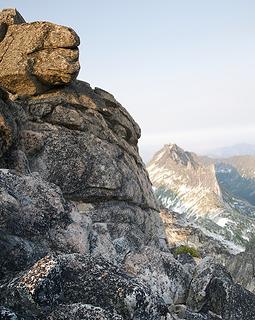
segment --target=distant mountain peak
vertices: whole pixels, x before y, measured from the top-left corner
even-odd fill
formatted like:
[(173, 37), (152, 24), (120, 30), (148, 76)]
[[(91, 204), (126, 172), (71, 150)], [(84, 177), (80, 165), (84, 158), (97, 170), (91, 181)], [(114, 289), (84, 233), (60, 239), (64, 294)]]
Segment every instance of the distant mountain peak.
[[(200, 157), (194, 153), (185, 151), (176, 144), (167, 144), (161, 150), (157, 152), (149, 163), (147, 169), (157, 197), (161, 204), (165, 207), (186, 216), (192, 222), (226, 240), (241, 246), (249, 239), (251, 232), (255, 232), (255, 207), (250, 203), (248, 203), (245, 197), (240, 198), (238, 193), (232, 194), (232, 189), (240, 183), (245, 183), (245, 179), (239, 179), (231, 180), (237, 176), (233, 170), (230, 172), (229, 166), (219, 167), (218, 161), (204, 157)], [(234, 184), (233, 188), (225, 188), (221, 180), (225, 180), (225, 172), (229, 172), (230, 180), (230, 185)], [(247, 171), (252, 178), (251, 171), (253, 170), (254, 159), (248, 159), (248, 161), (245, 156)], [(253, 183), (250, 179), (247, 190), (252, 190)], [(239, 163), (239, 157), (236, 159), (231, 160)]]
[(169, 150), (184, 152), (182, 151), (185, 151), (177, 145), (178, 144), (172, 143), (171, 145), (171, 143), (164, 146), (169, 148)]
[(193, 157), (192, 153), (186, 151), (177, 145), (178, 144), (172, 143), (174, 144), (167, 144), (157, 153), (155, 155), (152, 160), (152, 162), (157, 161), (163, 162), (171, 160), (175, 162), (175, 163), (186, 167), (190, 166), (194, 168), (198, 166), (198, 164)]
[(156, 153), (152, 159), (148, 164), (147, 169), (154, 186), (158, 187), (166, 183), (174, 187), (181, 185), (187, 186), (185, 187), (203, 189), (207, 194), (207, 190), (209, 190), (221, 197), (221, 193), (216, 179), (214, 165), (204, 165), (199, 161), (199, 157), (194, 153), (185, 151), (176, 144), (167, 144), (160, 151)]

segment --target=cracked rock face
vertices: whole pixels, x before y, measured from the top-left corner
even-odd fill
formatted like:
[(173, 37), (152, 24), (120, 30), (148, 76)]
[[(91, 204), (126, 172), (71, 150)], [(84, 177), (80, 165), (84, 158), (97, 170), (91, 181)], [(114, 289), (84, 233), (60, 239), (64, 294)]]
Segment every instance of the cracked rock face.
[(89, 217), (80, 215), (74, 206), (66, 201), (63, 197), (61, 191), (58, 187), (43, 180), (38, 174), (18, 175), (1, 169), (0, 174), (0, 204), (1, 208), (0, 215), (0, 280), (11, 271), (15, 272), (23, 270), (48, 253), (57, 251), (85, 253), (89, 251), (89, 242), (88, 238), (91, 221)]
[(191, 276), (176, 260), (172, 255), (166, 252), (160, 252), (148, 247), (143, 250), (143, 252), (130, 254), (125, 258), (125, 270), (139, 278), (150, 286), (155, 295), (161, 296), (162, 298), (168, 305), (173, 304), (185, 303), (189, 284), (191, 280)]
[[(157, 204), (154, 197), (149, 179), (137, 149), (137, 142), (140, 135), (140, 128), (122, 106), (116, 101), (112, 95), (98, 88), (94, 90), (86, 83), (77, 81), (66, 87), (22, 100), (22, 105), (29, 120), (23, 124), (20, 135), (20, 150), (26, 156), (29, 171), (38, 172), (43, 179), (60, 187), (65, 199), (75, 202), (81, 214), (88, 216), (94, 224), (91, 248), (92, 252), (107, 255), (108, 250), (104, 250), (101, 244), (102, 238), (108, 241), (111, 252), (112, 261), (119, 259), (128, 250), (136, 250), (145, 245), (159, 243), (164, 237), (162, 225), (157, 209)], [(98, 233), (100, 223), (105, 225), (100, 232), (104, 229), (104, 237)], [(91, 204), (91, 208), (82, 209), (82, 203)], [(111, 241), (118, 243), (117, 247), (110, 245)]]
[(140, 129), (124, 108), (112, 97), (112, 101), (105, 98), (101, 95), (99, 89), (94, 90), (87, 84), (77, 80), (71, 86), (24, 100), (23, 105), (26, 109), (29, 119), (22, 133), (23, 150), (28, 156), (28, 160), (32, 171), (39, 171), (44, 178), (60, 186), (66, 197), (75, 200), (88, 201), (92, 199), (104, 200), (115, 199), (132, 202), (144, 207), (157, 209), (157, 205), (151, 190), (151, 185), (137, 150), (137, 142), (140, 135)]
[(246, 290), (239, 285), (234, 283), (231, 276), (221, 264), (214, 263), (212, 259), (205, 258), (195, 270), (193, 279), (191, 283), (187, 300), (187, 305), (195, 312), (213, 313), (221, 319), (232, 320), (238, 319), (247, 320), (253, 319), (255, 314), (255, 309), (254, 302), (255, 296), (250, 292)]
[(26, 23), (17, 11), (11, 11), (5, 10), (0, 13), (0, 82), (3, 87), (10, 92), (22, 96), (32, 96), (46, 91), (55, 86), (70, 84), (77, 76), (80, 68), (78, 59), (79, 57), (78, 47), (79, 43), (79, 37), (72, 29), (47, 22), (42, 22)]

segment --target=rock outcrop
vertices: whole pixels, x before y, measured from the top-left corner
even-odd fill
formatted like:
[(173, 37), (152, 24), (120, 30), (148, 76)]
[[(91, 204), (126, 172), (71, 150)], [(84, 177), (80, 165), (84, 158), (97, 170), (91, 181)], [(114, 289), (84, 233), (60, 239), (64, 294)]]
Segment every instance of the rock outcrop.
[(226, 264), (229, 271), (232, 275), (236, 282), (241, 285), (245, 288), (254, 293), (255, 293), (255, 260), (254, 247), (251, 249), (249, 249), (237, 255), (233, 256), (228, 259)]
[[(79, 38), (72, 29), (45, 22), (27, 23), (15, 9), (0, 12), (0, 86), (5, 89), (0, 90), (0, 298), (0, 319), (40, 319), (112, 319), (116, 320), (141, 319), (161, 320), (191, 319), (214, 319), (227, 313), (219, 308), (213, 293), (206, 291), (206, 300), (216, 307), (201, 310), (188, 303), (191, 290), (190, 283), (195, 283), (193, 276), (194, 260), (176, 260), (167, 246), (163, 225), (147, 173), (138, 152), (137, 142), (140, 136), (140, 128), (128, 113), (110, 93), (98, 88), (92, 89), (88, 83), (76, 80), (79, 69), (78, 50)], [(246, 292), (240, 287), (237, 296), (246, 298)], [(223, 319), (234, 319), (231, 311), (229, 316)], [(232, 289), (234, 284), (229, 279)]]
[[(5, 302), (8, 306), (19, 310), (18, 317), (36, 316), (43, 319), (43, 313), (47, 312), (49, 315), (49, 319), (58, 319), (58, 310), (63, 311), (69, 309), (69, 313), (77, 312), (82, 314), (82, 310), (88, 312), (88, 305), (97, 307), (91, 307), (91, 313), (96, 316), (92, 319), (96, 319), (97, 313), (102, 313), (106, 318), (107, 315), (116, 315), (116, 319), (156, 319), (160, 314), (160, 307), (163, 301), (151, 293), (150, 288), (139, 282), (116, 267), (101, 258), (94, 258), (88, 255), (68, 254), (70, 255), (47, 256), (37, 262), (29, 271), (24, 273), (16, 278), (15, 282), (11, 281), (2, 293), (6, 297)], [(28, 314), (27, 305), (28, 300), (30, 305), (30, 314)]]
[(1, 28), (0, 45), (0, 85), (13, 94), (22, 95), (22, 96), (42, 93), (55, 86), (71, 83), (77, 76), (80, 68), (78, 59), (79, 55), (78, 49), (79, 41), (79, 37), (72, 29), (46, 22), (25, 23), (25, 21), (16, 10), (5, 10), (0, 13)]
[(191, 283), (187, 304), (192, 310), (196, 311), (207, 312), (209, 310), (215, 314), (221, 316), (222, 319), (242, 319), (244, 320), (253, 319), (255, 314), (255, 307), (253, 302), (254, 295), (240, 286), (233, 283), (232, 277), (228, 273), (222, 265), (215, 264), (211, 259), (206, 259), (196, 268), (193, 279)]
[(224, 243), (221, 239), (216, 239), (208, 235), (196, 226), (189, 223), (185, 216), (172, 211), (165, 208), (161, 208), (160, 215), (164, 224), (164, 227), (168, 244), (172, 251), (181, 246), (186, 246), (191, 247), (196, 249), (200, 257), (204, 258), (209, 256), (214, 258), (215, 261), (225, 264), (233, 255), (231, 253), (231, 248), (228, 243)]
[[(1, 89), (0, 113), (1, 119), (0, 133), (1, 169), (0, 176), (1, 202), (0, 231), (0, 265), (2, 317), (11, 308), (20, 318), (43, 318), (45, 313), (52, 319), (65, 310), (71, 314), (86, 314), (111, 318), (116, 312), (116, 319), (141, 318), (150, 315), (151, 319), (160, 315), (159, 306), (166, 303), (138, 278), (117, 269), (124, 265), (128, 254), (140, 253), (147, 245), (156, 252), (165, 246), (165, 237), (157, 206), (145, 168), (138, 153), (137, 142), (140, 136), (140, 128), (124, 108), (107, 92), (99, 88), (93, 89), (87, 83), (75, 80), (79, 70), (78, 51), (79, 38), (72, 29), (45, 22), (26, 23), (17, 10), (3, 10), (0, 15), (1, 24), (6, 27), (0, 43), (1, 60), (0, 85), (10, 93)], [(63, 281), (71, 282), (64, 276), (66, 263), (75, 264), (71, 272), (78, 275), (75, 281), (77, 286), (69, 296), (62, 289)], [(87, 292), (86, 297), (74, 298), (82, 290)], [(103, 304), (99, 303), (107, 290), (106, 300)], [(182, 267), (169, 254), (172, 263)], [(93, 264), (95, 268), (95, 274), (90, 270)], [(101, 292), (96, 291), (104, 283)], [(88, 293), (88, 282), (92, 291)], [(84, 276), (91, 276), (86, 281)], [(61, 300), (64, 294), (66, 301)]]

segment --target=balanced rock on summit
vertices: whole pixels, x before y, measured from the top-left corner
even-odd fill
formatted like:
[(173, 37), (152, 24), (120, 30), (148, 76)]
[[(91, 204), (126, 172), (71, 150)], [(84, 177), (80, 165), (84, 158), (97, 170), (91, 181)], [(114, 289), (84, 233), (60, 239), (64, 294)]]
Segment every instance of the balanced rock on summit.
[(5, 10), (0, 13), (0, 80), (1, 86), (11, 93), (21, 96), (30, 96), (42, 93), (55, 86), (70, 84), (77, 76), (80, 68), (79, 61), (79, 50), (78, 52), (79, 39), (78, 35), (70, 28), (53, 24), (48, 22), (41, 22), (27, 23), (23, 22), (22, 17), (14, 10)]

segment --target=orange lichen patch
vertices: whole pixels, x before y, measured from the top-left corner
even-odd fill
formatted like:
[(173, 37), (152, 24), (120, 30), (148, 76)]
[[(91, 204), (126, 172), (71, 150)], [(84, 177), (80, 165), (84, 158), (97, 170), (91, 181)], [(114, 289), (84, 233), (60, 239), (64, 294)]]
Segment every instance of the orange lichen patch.
[(30, 294), (34, 294), (36, 288), (40, 282), (48, 276), (52, 269), (56, 266), (57, 262), (52, 256), (47, 256), (37, 262), (29, 271), (28, 273), (21, 278), (19, 285), (19, 287), (26, 287)]

